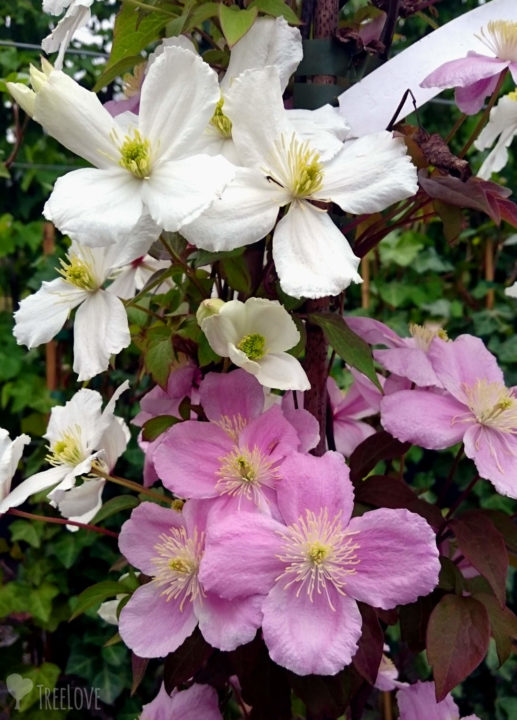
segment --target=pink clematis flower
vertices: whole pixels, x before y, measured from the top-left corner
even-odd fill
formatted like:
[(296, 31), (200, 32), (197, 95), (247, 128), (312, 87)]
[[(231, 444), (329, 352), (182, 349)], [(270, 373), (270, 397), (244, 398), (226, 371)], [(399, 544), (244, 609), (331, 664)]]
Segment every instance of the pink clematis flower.
[[(434, 329), (414, 324), (409, 325), (410, 337), (401, 337), (385, 324), (371, 318), (363, 317), (347, 317), (346, 321), (350, 329), (371, 345), (384, 345), (387, 349), (374, 350), (373, 354), (376, 361), (394, 375), (404, 378), (419, 386), (442, 386), (428, 358), (428, 353), (431, 343), (437, 338), (436, 342), (443, 343), (447, 340), (447, 334), (441, 329)], [(384, 391), (391, 392), (390, 384)]]
[(159, 693), (153, 701), (143, 706), (140, 720), (201, 720), (223, 720), (219, 709), (217, 693), (214, 688), (208, 685), (195, 684), (183, 691), (174, 690), (170, 696), (162, 683)]
[(466, 455), (474, 461), (480, 476), (491, 481), (499, 493), (517, 498), (517, 399), (513, 390), (505, 387), (503, 375), (495, 358), (478, 338), (468, 335), (462, 335), (452, 342), (440, 344), (432, 343), (428, 355), (437, 376), (446, 392), (435, 390), (406, 390), (384, 397), (381, 403), (381, 421), (386, 430), (399, 440), (413, 442), (427, 449), (443, 449), (463, 441)]
[[(459, 710), (451, 695), (447, 695), (440, 703), (436, 702), (435, 690), (435, 686), (434, 682), (419, 682), (401, 689), (397, 694), (397, 699), (400, 715), (400, 720), (460, 720)], [(470, 715), (462, 720), (481, 720), (475, 715)]]
[[(189, 364), (188, 365), (172, 370), (168, 378), (166, 390), (157, 385), (141, 398), (140, 404), (141, 410), (133, 419), (132, 424), (142, 427), (148, 420), (161, 415), (168, 415), (180, 418), (179, 407), (184, 398), (190, 398), (193, 403), (197, 403), (199, 398), (198, 388), (200, 379), (200, 373), (196, 366)], [(160, 442), (160, 437), (151, 442), (144, 441), (140, 432), (138, 440), (139, 446), (145, 454), (143, 479), (145, 487), (150, 487), (159, 479), (152, 459), (154, 450)]]
[(369, 417), (379, 412), (380, 400), (382, 396), (379, 390), (359, 373), (354, 373), (355, 381), (345, 394), (341, 391), (333, 378), (329, 377), (327, 381), (327, 388), (333, 420), (333, 430), (336, 449), (346, 457), (350, 456), (355, 448), (365, 439), (375, 433), (375, 429), (367, 423), (363, 422), (362, 418)]
[(515, 82), (517, 82), (517, 22), (506, 20), (495, 20), (489, 22), (486, 27), (481, 28), (480, 34), (476, 36), (487, 48), (491, 54), (485, 55), (470, 51), (466, 57), (446, 62), (431, 73), (420, 83), (421, 87), (456, 88), (455, 99), (457, 105), (461, 111), (467, 114), (475, 114), (481, 109), (485, 98), (493, 93), (502, 71), (509, 69)]
[(198, 580), (198, 568), (203, 553), (209, 503), (190, 500), (186, 503), (181, 512), (146, 502), (134, 509), (129, 520), (124, 523), (119, 538), (119, 549), (135, 567), (152, 578), (150, 582), (139, 587), (121, 611), (119, 621), (119, 631), (126, 645), (142, 658), (161, 657), (177, 649), (199, 624), (200, 630), (207, 642), (220, 649), (228, 651), (252, 640), (261, 622), (260, 601), (255, 597), (248, 597), (231, 603), (205, 591)]
[[(208, 374), (200, 386), (201, 403), (210, 422), (188, 421), (173, 426), (161, 436), (161, 441), (153, 451), (152, 458), (159, 476), (166, 487), (180, 497), (209, 498), (225, 498), (225, 507), (251, 510), (257, 507), (268, 513), (275, 504), (277, 482), (284, 476), (280, 466), (286, 455), (299, 449), (302, 442), (296, 428), (288, 421), (279, 405), (274, 405), (264, 412), (264, 392), (258, 381), (243, 370), (238, 370), (228, 374)], [(296, 411), (303, 423), (313, 425), (313, 418), (304, 410)]]
[(330, 452), (321, 457), (293, 453), (284, 463), (284, 477), (278, 488), (278, 504), (282, 522), (260, 513), (240, 512), (219, 519), (208, 528), (206, 550), (200, 566), (200, 578), (205, 588), (233, 601), (251, 595), (263, 596), (263, 636), (271, 657), (277, 663), (300, 675), (314, 674), (334, 675), (352, 661), (361, 633), (361, 617), (356, 601), (387, 609), (414, 601), (418, 596), (429, 593), (437, 584), (439, 565), (434, 533), (423, 518), (406, 510), (378, 509), (352, 519), (353, 491), (348, 470), (340, 453)]

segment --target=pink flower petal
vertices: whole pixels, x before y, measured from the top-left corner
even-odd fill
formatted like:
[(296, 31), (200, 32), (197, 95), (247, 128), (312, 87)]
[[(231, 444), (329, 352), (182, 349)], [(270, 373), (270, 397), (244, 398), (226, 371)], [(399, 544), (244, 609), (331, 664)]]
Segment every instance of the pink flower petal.
[(494, 429), (480, 425), (475, 425), (467, 430), (464, 438), (465, 454), (473, 460), (480, 476), (491, 481), (498, 493), (517, 499), (517, 439), (515, 435), (498, 431)]
[(355, 573), (347, 578), (346, 590), (351, 596), (372, 606), (386, 609), (415, 601), (419, 596), (429, 594), (437, 584), (440, 566), (434, 531), (421, 516), (404, 509), (380, 509), (365, 513), (360, 517), (352, 518), (347, 529), (358, 534), (353, 538), (359, 546), (356, 552), (358, 562)]
[(284, 415), (290, 424), (295, 428), (300, 442), (299, 452), (307, 452), (313, 448), (318, 443), (320, 438), (319, 425), (315, 417), (309, 412), (300, 407), (296, 410), (293, 405), (288, 402), (284, 402), (282, 397), (282, 407)]
[(158, 556), (154, 546), (159, 542), (159, 536), (163, 533), (167, 534), (171, 527), (180, 528), (184, 526), (184, 519), (181, 513), (171, 509), (162, 507), (154, 503), (148, 502), (143, 502), (131, 512), (131, 517), (123, 524), (119, 537), (119, 549), (129, 562), (142, 572), (151, 576), (155, 575), (156, 566), (151, 562), (152, 558)]
[(211, 645), (223, 651), (232, 651), (237, 647), (252, 641), (262, 621), (262, 609), (263, 597), (258, 595), (249, 597), (230, 600), (225, 600), (212, 593), (207, 593), (205, 597), (195, 603), (195, 612), (199, 622), (200, 629), (206, 641)]
[(213, 521), (208, 530), (205, 551), (200, 564), (199, 578), (205, 590), (215, 593), (221, 597), (229, 599), (254, 595), (266, 595), (272, 586), (276, 577), (283, 569), (283, 565), (276, 557), (281, 546), (281, 536), (285, 527), (266, 515), (242, 511)]
[(196, 421), (187, 421), (173, 426), (164, 434), (152, 457), (157, 473), (167, 488), (181, 497), (210, 498), (218, 495), (215, 486), (218, 478), (216, 474), (220, 466), (220, 458), (231, 452), (233, 443), (229, 436), (219, 427), (214, 424)]
[(217, 693), (213, 687), (206, 685), (195, 684), (186, 690), (178, 692), (174, 692), (172, 696), (172, 713), (162, 720), (222, 720), (222, 716), (220, 712)]
[(462, 335), (451, 342), (443, 342), (437, 343), (433, 341), (429, 349), (428, 356), (437, 375), (444, 388), (462, 403), (465, 397), (463, 385), (473, 386), (479, 378), (489, 381), (504, 384), (504, 378), (496, 359), (479, 338), (469, 335)]
[(261, 415), (250, 422), (239, 436), (239, 447), (252, 449), (256, 447), (266, 456), (273, 461), (282, 459), (287, 453), (297, 450), (300, 444), (297, 432), (285, 417), (279, 405), (274, 405)]
[(418, 682), (408, 687), (401, 689), (397, 694), (397, 701), (400, 713), (400, 720), (435, 720), (459, 720), (459, 710), (451, 695), (447, 695), (445, 699), (439, 703), (436, 702), (434, 682)]
[(359, 444), (368, 437), (375, 433), (375, 429), (366, 423), (358, 420), (348, 419), (343, 419), (335, 418), (333, 430), (336, 450), (348, 458)]
[(317, 514), (321, 508), (328, 508), (332, 516), (341, 512), (341, 522), (346, 525), (351, 515), (353, 507), (353, 486), (349, 479), (349, 470), (340, 453), (330, 451), (319, 457), (297, 453), (291, 454), (282, 464), (282, 474), (283, 478), (277, 489), (278, 506), (286, 524), (290, 525), (306, 514), (307, 509)]
[(119, 620), (119, 631), (125, 644), (139, 656), (145, 658), (162, 657), (175, 650), (190, 636), (197, 624), (197, 620), (194, 614), (192, 603), (185, 603), (181, 611), (178, 603), (173, 600), (167, 601), (166, 597), (161, 594), (161, 590), (152, 582), (138, 588), (121, 612)]
[(239, 369), (226, 374), (216, 373), (210, 373), (206, 375), (200, 386), (200, 400), (208, 419), (217, 422), (222, 416), (230, 418), (239, 416), (248, 421), (261, 413), (264, 406), (264, 390), (258, 381), (246, 371)]
[(402, 377), (407, 378), (420, 387), (433, 386), (442, 386), (439, 381), (429, 359), (424, 351), (419, 348), (406, 347), (402, 348), (395, 348), (387, 350), (378, 350), (374, 351), (374, 356), (377, 361), (390, 372)]
[(302, 676), (310, 674), (325, 675), (334, 675), (350, 663), (357, 649), (357, 644), (361, 634), (362, 619), (356, 603), (352, 598), (338, 594), (334, 587), (329, 587), (329, 595), (332, 602), (332, 608), (326, 596), (315, 595), (312, 602), (307, 592), (303, 591), (298, 595), (296, 585), (284, 591), (280, 580), (270, 592), (263, 605), (264, 618), (263, 625), (263, 635), (271, 657), (276, 663)]
[(465, 87), (458, 87), (455, 92), (455, 100), (458, 107), (462, 112), (470, 115), (475, 114), (481, 110), (483, 106), (485, 98), (491, 95), (495, 89), (499, 78), (499, 72), (493, 76), (481, 79), (474, 83)]
[(480, 80), (488, 78), (497, 75), (509, 65), (509, 62), (495, 58), (471, 52), (466, 57), (450, 61), (445, 63), (427, 76), (420, 84), (421, 87), (438, 87), (443, 88), (466, 87)]
[(396, 438), (403, 442), (411, 442), (428, 449), (443, 449), (451, 446), (461, 441), (465, 432), (466, 427), (464, 423), (453, 421), (459, 416), (465, 416), (469, 412), (467, 407), (450, 396), (442, 395), (430, 390), (406, 390), (386, 395), (381, 402), (381, 421), (384, 428)]
[(404, 345), (403, 340), (390, 328), (379, 321), (365, 317), (347, 317), (345, 320), (350, 329), (368, 343), (372, 345), (381, 344), (390, 347), (400, 347)]

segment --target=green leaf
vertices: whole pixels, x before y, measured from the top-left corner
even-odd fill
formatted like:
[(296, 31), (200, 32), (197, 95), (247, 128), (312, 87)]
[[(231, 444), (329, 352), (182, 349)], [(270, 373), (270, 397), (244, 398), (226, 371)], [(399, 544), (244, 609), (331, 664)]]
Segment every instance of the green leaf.
[(173, 425), (181, 421), (180, 419), (169, 415), (159, 415), (145, 422), (142, 428), (142, 434), (143, 440), (149, 442), (154, 440), (162, 434), (166, 430)]
[(31, 612), (34, 617), (46, 622), (50, 619), (52, 608), (52, 601), (59, 593), (59, 589), (55, 586), (49, 583), (43, 583), (43, 584), (31, 590), (29, 597)]
[(218, 16), (219, 8), (219, 3), (211, 2), (204, 2), (191, 13), (189, 20), (185, 29), (189, 29), (199, 27), (207, 20), (212, 17)]
[(82, 645), (78, 647), (74, 647), (71, 652), (66, 665), (65, 671), (67, 674), (76, 675), (89, 681), (92, 680), (98, 664), (97, 658), (92, 655), (91, 650)]
[(454, 687), (460, 683), (481, 663), (488, 649), (490, 636), (490, 625), (487, 610), (483, 604), (471, 597), (462, 597), (455, 595), (445, 595), (431, 613), (427, 630), (427, 656), (432, 667), (438, 701), (442, 700)]
[(126, 663), (128, 656), (128, 649), (124, 645), (119, 644), (115, 645), (111, 645), (103, 647), (101, 652), (103, 660), (108, 664), (114, 667), (119, 667)]
[(119, 669), (104, 665), (101, 671), (93, 678), (93, 687), (98, 688), (100, 700), (108, 704), (112, 704), (122, 692), (125, 686), (125, 680), (124, 676)]
[(477, 600), (481, 601), (488, 611), (490, 622), (492, 635), (495, 641), (498, 658), (501, 665), (507, 660), (512, 651), (513, 640), (517, 640), (517, 616), (507, 607), (502, 608), (496, 598), (492, 595), (485, 593), (479, 593), (474, 596)]
[(238, 258), (228, 258), (220, 262), (222, 272), (231, 287), (238, 292), (248, 296), (251, 289), (251, 279), (249, 270), (244, 257)]
[(39, 548), (41, 544), (41, 534), (42, 526), (25, 520), (16, 520), (11, 523), (9, 527), (11, 534), (11, 538), (12, 542), (22, 540), (26, 542), (34, 548)]
[(120, 495), (105, 502), (91, 522), (96, 524), (121, 511), (134, 508), (139, 504), (138, 500), (134, 496), (128, 495)]
[(350, 329), (342, 317), (329, 313), (315, 313), (309, 315), (308, 320), (322, 329), (329, 344), (342, 359), (365, 375), (382, 391), (375, 369), (370, 346)]
[(274, 17), (283, 16), (291, 25), (299, 25), (301, 22), (295, 12), (282, 0), (253, 0), (248, 7), (257, 7), (262, 12)]
[(147, 336), (147, 341), (145, 355), (145, 364), (147, 369), (151, 374), (154, 380), (163, 387), (166, 385), (174, 355), (172, 340), (173, 331), (170, 327), (163, 325), (157, 325), (149, 329)]
[(236, 6), (228, 6), (221, 3), (219, 6), (219, 19), (221, 24), (221, 28), (230, 48), (231, 48), (246, 34), (253, 24), (258, 14), (258, 7), (250, 7), (247, 9), (240, 9)]
[(113, 44), (110, 57), (103, 71), (94, 88), (95, 93), (114, 79), (117, 75), (133, 66), (144, 59), (138, 54), (151, 43), (161, 38), (161, 32), (165, 27), (175, 16), (157, 4), (155, 12), (144, 16), (129, 4), (123, 4), (116, 17), (113, 36)]
[(69, 620), (73, 620), (88, 609), (99, 604), (108, 598), (114, 597), (119, 594), (131, 591), (129, 587), (125, 585), (124, 581), (103, 581), (88, 588), (77, 597), (77, 603)]
[(51, 663), (43, 663), (40, 667), (32, 669), (24, 673), (24, 677), (31, 680), (33, 684), (32, 690), (20, 700), (19, 707), (20, 712), (24, 712), (39, 700), (40, 696), (45, 694), (45, 690), (53, 691), (60, 674), (60, 667)]

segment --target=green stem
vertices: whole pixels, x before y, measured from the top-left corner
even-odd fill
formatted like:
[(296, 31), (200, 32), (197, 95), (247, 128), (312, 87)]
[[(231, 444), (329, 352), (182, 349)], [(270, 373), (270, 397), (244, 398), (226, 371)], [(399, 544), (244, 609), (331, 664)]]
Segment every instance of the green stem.
[(480, 118), (471, 136), (457, 157), (462, 158), (464, 157), (481, 132), (487, 121), (491, 110), (499, 96), (499, 93), (503, 84), (508, 71), (505, 69), (500, 76), (497, 84), (483, 113)]
[(445, 142), (448, 146), (467, 117), (467, 115), (463, 112), (458, 118), (446, 138)]
[(203, 298), (207, 298), (211, 296), (200, 283), (193, 270), (183, 258), (179, 255), (170, 247), (162, 236), (160, 236), (160, 240), (163, 245), (173, 260), (181, 266), (189, 278), (198, 290)]
[(33, 520), (56, 524), (76, 526), (80, 528), (92, 531), (114, 538), (118, 538), (118, 534), (114, 532), (104, 528), (71, 520), (34, 514), (12, 508), (6, 512), (10, 514), (28, 519)]
[(168, 503), (170, 504), (171, 500), (163, 495), (150, 489), (144, 487), (138, 483), (127, 479), (113, 476), (93, 466), (91, 472), (108, 481), (127, 488), (136, 492), (146, 495), (156, 501)]

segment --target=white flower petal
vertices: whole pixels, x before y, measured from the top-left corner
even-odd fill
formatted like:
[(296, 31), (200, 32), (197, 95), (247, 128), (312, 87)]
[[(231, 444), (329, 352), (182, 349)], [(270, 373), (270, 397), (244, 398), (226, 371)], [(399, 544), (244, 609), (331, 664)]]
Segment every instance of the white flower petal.
[(340, 113), (338, 109), (327, 104), (315, 110), (297, 109), (287, 109), (287, 116), (290, 123), (301, 138), (310, 142), (311, 146), (319, 153), (321, 161), (328, 161), (343, 148), (343, 141), (349, 136), (350, 128)]
[(517, 133), (517, 102), (509, 96), (504, 96), (490, 112), (489, 121), (480, 134), (474, 144), (478, 150), (484, 150), (496, 143), (492, 150), (483, 163), (478, 173), (482, 179), (489, 179), (493, 172), (498, 172), (505, 167), (508, 160), (508, 154), (507, 150)]
[(0, 501), (6, 497), (10, 490), (11, 481), (16, 471), (19, 462), (22, 456), (24, 446), (30, 443), (30, 438), (27, 434), (22, 434), (11, 441), (7, 430), (0, 428)]
[(84, 456), (88, 455), (91, 451), (95, 449), (98, 441), (108, 424), (102, 421), (101, 411), (102, 405), (102, 397), (98, 392), (83, 388), (76, 393), (64, 406), (57, 406), (52, 409), (45, 437), (51, 445), (62, 438), (64, 434), (72, 428), (77, 427), (81, 428), (81, 435), (83, 442)]
[(116, 123), (110, 113), (105, 109), (96, 95), (82, 87), (66, 74), (58, 70), (54, 70), (47, 77), (46, 83), (37, 91), (34, 106), (34, 119), (41, 124), (48, 133), (71, 151), (98, 167), (107, 168), (117, 163), (117, 151), (110, 135), (116, 127)]
[(206, 250), (213, 251), (229, 250), (256, 242), (264, 237), (274, 226), (278, 213), (279, 206), (288, 202), (287, 194), (273, 182), (268, 182), (261, 173), (253, 168), (236, 168), (234, 178), (225, 190), (220, 198), (216, 198), (208, 210), (193, 222), (182, 227), (181, 234), (191, 243)]
[(231, 51), (228, 67), (220, 87), (225, 93), (235, 77), (249, 69), (260, 69), (269, 65), (274, 65), (277, 69), (279, 74), (282, 92), (285, 90), (291, 76), (302, 59), (303, 53), (301, 35), (298, 29), (290, 26), (283, 17), (274, 18), (258, 18), (250, 29), (234, 46)]
[[(202, 329), (207, 338), (210, 345), (215, 352), (222, 357), (227, 357), (229, 345), (235, 345), (241, 340), (244, 335), (244, 322), (237, 322), (233, 317), (229, 317), (220, 314), (209, 317), (202, 322)], [(242, 311), (242, 320), (244, 320), (244, 311)], [(234, 303), (240, 301), (230, 301)]]
[(55, 52), (59, 50), (59, 54), (55, 64), (56, 69), (61, 69), (64, 55), (76, 31), (90, 21), (91, 15), (89, 8), (80, 6), (71, 6), (65, 15), (50, 34), (44, 38), (41, 44), (42, 49), (48, 54)]
[(418, 190), (416, 170), (406, 152), (406, 147), (402, 139), (394, 138), (390, 132), (380, 132), (345, 143), (343, 150), (324, 166), (323, 188), (318, 192), (313, 194), (313, 199), (331, 200), (340, 206), (345, 211), (357, 214), (379, 211), (398, 201), (413, 195)]
[(249, 70), (239, 75), (225, 93), (224, 113), (232, 120), (232, 137), (244, 165), (253, 165), (264, 166), (264, 160), (276, 155), (275, 142), (282, 134), (289, 138), (295, 130), (290, 126), (283, 104), (279, 75), (275, 67), (269, 66), (261, 70)]
[(249, 298), (245, 304), (246, 314), (246, 334), (261, 334), (265, 339), (268, 353), (278, 353), (293, 348), (300, 340), (300, 334), (294, 322), (283, 306), (276, 302), (261, 298)]
[(92, 246), (106, 245), (117, 240), (121, 235), (130, 234), (142, 215), (141, 182), (120, 167), (108, 170), (82, 169), (71, 172), (57, 180), (53, 191), (44, 208), (44, 214), (47, 219), (53, 221), (61, 232), (73, 236), (79, 241)]
[(100, 439), (99, 445), (102, 449), (103, 458), (110, 471), (115, 466), (116, 462), (125, 450), (130, 439), (130, 431), (125, 421), (121, 418), (114, 416), (109, 426)]
[(0, 514), (4, 513), (12, 507), (17, 507), (26, 501), (29, 496), (51, 487), (61, 482), (69, 471), (69, 467), (57, 466), (31, 476), (14, 488), (0, 503)]
[(143, 136), (149, 139), (159, 154), (160, 163), (190, 153), (193, 140), (202, 133), (212, 116), (220, 96), (217, 74), (196, 54), (183, 48), (170, 46), (163, 49), (163, 53), (151, 64), (142, 87), (139, 117), (139, 127)]
[(185, 159), (170, 161), (156, 168), (142, 186), (142, 196), (154, 221), (164, 229), (170, 231), (177, 231), (184, 225), (193, 221), (208, 207), (223, 190), (234, 174), (234, 167), (220, 156), (195, 155)]
[[(82, 485), (70, 489), (65, 491), (59, 491), (54, 495), (53, 502), (56, 505), (63, 517), (76, 522), (87, 523), (95, 516), (102, 505), (102, 493), (105, 483), (105, 479), (89, 479), (84, 481)], [(70, 525), (66, 527), (73, 532), (78, 530), (77, 526)]]
[(274, 388), (282, 390), (297, 390), (302, 391), (310, 389), (310, 383), (305, 372), (297, 359), (287, 353), (268, 354), (257, 362), (259, 366), (259, 370), (256, 374), (257, 380), (266, 387)]
[(19, 308), (14, 314), (15, 322), (13, 333), (19, 343), (31, 348), (50, 341), (59, 331), (63, 326), (71, 310), (86, 299), (88, 292), (72, 285), (61, 278), (48, 282), (43, 282), (40, 290), (21, 301)]
[(517, 299), (517, 282), (514, 282), (512, 286), (505, 288), (505, 294), (510, 297), (515, 298)]
[(292, 203), (287, 215), (277, 224), (273, 239), (273, 255), (282, 290), (293, 297), (319, 298), (328, 295), (337, 295), (352, 282), (362, 282), (357, 270), (360, 260), (353, 253), (345, 237), (334, 224), (326, 212), (321, 211), (305, 202)]
[(102, 290), (89, 294), (89, 296), (77, 311), (74, 326), (74, 372), (78, 373), (78, 381), (86, 380), (107, 369), (111, 355), (116, 354), (129, 345), (131, 339), (129, 331), (127, 315), (123, 303), (115, 295)]

